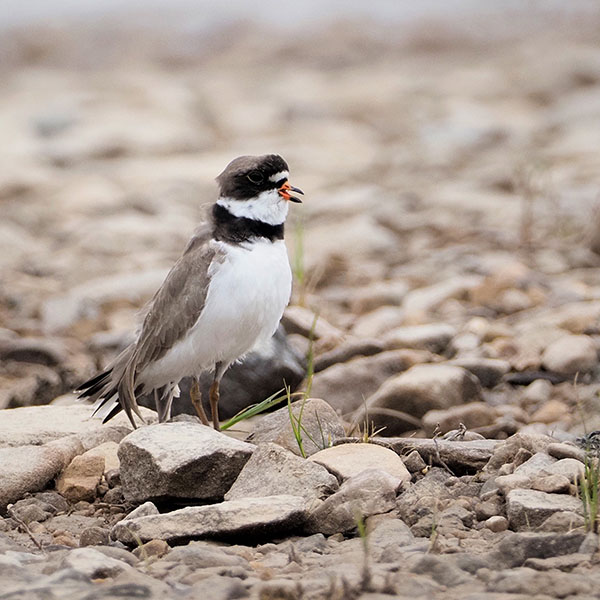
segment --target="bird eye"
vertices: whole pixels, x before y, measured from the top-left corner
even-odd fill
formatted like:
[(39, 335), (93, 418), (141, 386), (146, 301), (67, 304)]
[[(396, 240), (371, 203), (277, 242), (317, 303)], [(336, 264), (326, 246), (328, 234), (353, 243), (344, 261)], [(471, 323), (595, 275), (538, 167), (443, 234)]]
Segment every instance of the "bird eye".
[(247, 177), (249, 181), (255, 184), (259, 184), (263, 182), (263, 176), (261, 172), (255, 170), (248, 173)]

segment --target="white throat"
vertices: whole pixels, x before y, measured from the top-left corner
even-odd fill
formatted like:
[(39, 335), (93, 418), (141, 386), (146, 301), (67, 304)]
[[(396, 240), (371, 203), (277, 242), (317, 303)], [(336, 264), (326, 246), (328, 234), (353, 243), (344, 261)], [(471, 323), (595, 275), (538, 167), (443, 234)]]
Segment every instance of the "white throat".
[(243, 218), (247, 218), (263, 222), (272, 225), (279, 225), (284, 223), (288, 213), (288, 201), (280, 196), (277, 189), (261, 192), (257, 197), (247, 200), (240, 200), (228, 197), (221, 197), (217, 200), (217, 204), (225, 208), (234, 216)]

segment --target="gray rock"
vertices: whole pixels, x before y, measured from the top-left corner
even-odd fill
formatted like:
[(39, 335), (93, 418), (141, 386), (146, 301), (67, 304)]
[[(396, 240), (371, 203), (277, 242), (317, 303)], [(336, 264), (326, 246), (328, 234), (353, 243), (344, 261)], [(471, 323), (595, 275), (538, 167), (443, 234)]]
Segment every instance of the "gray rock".
[(445, 484), (451, 476), (448, 472), (440, 468), (434, 467), (422, 478), (398, 496), (396, 504), (399, 516), (404, 522), (410, 526), (414, 525), (421, 517), (431, 515), (434, 511), (439, 511), (440, 502), (452, 498), (453, 494), (449, 487)]
[(532, 454), (540, 452), (545, 452), (547, 447), (555, 440), (546, 435), (528, 432), (519, 432), (510, 437), (506, 440), (497, 444), (491, 457), (488, 463), (485, 467), (485, 472), (494, 473), (504, 465), (512, 462), (519, 451), (523, 448)]
[(571, 532), (563, 534), (522, 532), (518, 533), (506, 532), (489, 556), (491, 563), (503, 567), (511, 568), (523, 565), (528, 558), (546, 558), (576, 553), (580, 551), (580, 547), (585, 537), (585, 533), (577, 532)]
[(586, 554), (593, 555), (597, 552), (600, 547), (600, 542), (598, 534), (593, 532), (587, 532), (580, 546), (578, 552)]
[(179, 546), (174, 548), (164, 557), (162, 562), (169, 563), (183, 564), (195, 570), (213, 567), (230, 567), (239, 566), (244, 567), (248, 565), (248, 561), (240, 556), (230, 552), (227, 552), (227, 548), (221, 547), (212, 542), (198, 541), (194, 541), (184, 546)]
[(483, 387), (488, 388), (494, 388), (510, 370), (510, 363), (504, 360), (479, 357), (463, 357), (449, 361), (448, 364), (459, 366), (467, 370), (477, 377)]
[(554, 513), (544, 520), (537, 530), (543, 532), (566, 533), (579, 529), (583, 529), (585, 524), (585, 520), (583, 516), (574, 512), (568, 511), (562, 511)]
[(333, 326), (323, 317), (316, 314), (313, 310), (297, 305), (292, 305), (287, 307), (282, 318), (282, 323), (287, 332), (300, 334), (307, 338), (311, 338), (315, 340), (328, 339), (343, 339), (342, 331)]
[(551, 468), (557, 461), (551, 457), (545, 452), (537, 452), (527, 460), (514, 469), (514, 474), (530, 478), (541, 475), (547, 475), (552, 473)]
[(48, 504), (55, 508), (55, 512), (59, 513), (68, 511), (70, 507), (69, 503), (65, 499), (65, 498), (58, 493), (54, 491), (37, 492), (34, 497), (39, 501), (45, 504)]
[(0, 336), (0, 360), (5, 361), (16, 361), (40, 364), (51, 367), (57, 366), (66, 359), (66, 353), (64, 345), (56, 340), (41, 338), (9, 336)]
[(387, 332), (383, 337), (386, 347), (390, 349), (410, 348), (426, 350), (439, 354), (444, 352), (452, 338), (456, 335), (457, 331), (453, 326), (443, 323), (432, 323), (428, 324), (400, 327), (395, 328)]
[(76, 455), (84, 452), (81, 442), (77, 436), (71, 436), (66, 438), (56, 440), (40, 446), (25, 446), (14, 448), (0, 448), (0, 464), (4, 465), (0, 471), (0, 511), (4, 511), (7, 505), (20, 499), (27, 493), (41, 490), (63, 470)]
[(353, 335), (366, 338), (375, 337), (379, 337), (391, 329), (399, 326), (404, 323), (404, 313), (399, 307), (393, 306), (381, 306), (368, 313), (358, 316), (354, 322), (351, 331)]
[(46, 530), (59, 536), (65, 533), (67, 538), (72, 538), (74, 543), (78, 540), (81, 532), (85, 529), (91, 527), (102, 527), (106, 526), (105, 521), (101, 518), (80, 514), (76, 512), (71, 512), (67, 514), (60, 514), (53, 517), (44, 522), (44, 526)]
[(383, 342), (377, 339), (351, 338), (343, 341), (333, 349), (323, 353), (316, 357), (314, 361), (314, 372), (318, 373), (336, 364), (346, 362), (356, 357), (369, 357), (383, 352), (385, 349)]
[(427, 465), (417, 450), (411, 450), (407, 455), (402, 457), (403, 462), (406, 467), (410, 473), (414, 473), (423, 471), (427, 466)]
[[(292, 411), (296, 420), (300, 420), (302, 441), (305, 454), (309, 456), (330, 445), (336, 440), (345, 436), (344, 429), (337, 415), (331, 406), (323, 400), (316, 398), (310, 398), (305, 401), (300, 400), (292, 403)], [(294, 435), (288, 407), (284, 407), (270, 414), (259, 417), (254, 430), (246, 440), (257, 445), (264, 442), (273, 442), (296, 454), (301, 455), (299, 447)]]
[(228, 501), (211, 505), (189, 507), (163, 514), (140, 517), (121, 521), (111, 533), (111, 537), (127, 544), (134, 544), (138, 540), (144, 542), (154, 539), (161, 539), (167, 541), (179, 541), (191, 538), (241, 538), (247, 536), (252, 539), (282, 536), (301, 526), (306, 518), (305, 500), (297, 496), (281, 495), (258, 498), (249, 498)]
[[(449, 365), (429, 364), (415, 365), (407, 371), (389, 379), (367, 401), (367, 410), (374, 408), (385, 408), (398, 410), (416, 417), (421, 417), (430, 410), (439, 409), (444, 409), (454, 406), (481, 400), (481, 387), (476, 377), (461, 367)], [(374, 421), (375, 427), (385, 426), (385, 422)]]
[(401, 480), (379, 470), (371, 469), (362, 472), (350, 478), (341, 486), (339, 491), (328, 498), (315, 510), (310, 513), (305, 528), (308, 533), (322, 533), (326, 535), (349, 531), (356, 528), (358, 519), (390, 511), (395, 507), (397, 489), (401, 486)]
[(508, 520), (504, 517), (499, 515), (495, 515), (490, 517), (484, 521), (484, 526), (491, 531), (496, 533), (504, 531), (508, 529)]
[(463, 296), (469, 290), (480, 284), (482, 280), (480, 276), (468, 275), (470, 276), (455, 277), (435, 283), (431, 285), (410, 291), (405, 297), (403, 303), (403, 307), (408, 318), (421, 319), (431, 311), (435, 309), (448, 299)]
[(90, 546), (107, 545), (110, 540), (110, 532), (108, 529), (100, 527), (90, 527), (83, 530), (80, 536), (79, 543), (80, 547)]
[(134, 302), (144, 298), (149, 298), (162, 283), (167, 273), (166, 268), (150, 268), (152, 269), (127, 272), (118, 272), (110, 276), (105, 275), (92, 279), (88, 278), (84, 283), (72, 288), (64, 295), (55, 295), (44, 300), (41, 309), (44, 331), (57, 332), (65, 329), (106, 302), (128, 299)]
[(512, 473), (507, 475), (500, 475), (495, 478), (494, 485), (506, 496), (512, 489), (527, 489), (531, 488), (532, 478), (523, 474)]
[(342, 444), (322, 450), (312, 455), (309, 460), (324, 466), (340, 480), (346, 480), (368, 469), (377, 469), (383, 471), (400, 480), (405, 487), (410, 481), (411, 477), (401, 458), (393, 451), (380, 445), (360, 443), (362, 444)]
[(547, 450), (548, 454), (553, 457), (558, 459), (571, 458), (584, 462), (585, 460), (585, 452), (582, 448), (570, 443), (562, 442), (564, 443), (552, 443), (548, 445)]
[(523, 390), (521, 396), (521, 400), (524, 406), (531, 405), (540, 404), (540, 405), (546, 402), (551, 398), (553, 391), (553, 386), (551, 382), (544, 379), (536, 379), (526, 387)]
[(573, 375), (578, 372), (584, 373), (593, 369), (598, 365), (598, 355), (595, 343), (592, 338), (586, 335), (567, 335), (558, 339), (549, 345), (545, 350), (542, 356), (542, 364), (547, 370), (566, 375)]
[(237, 598), (244, 598), (248, 597), (248, 591), (242, 580), (228, 575), (211, 575), (198, 582), (195, 582), (186, 594), (187, 598), (210, 598), (210, 600), (229, 600)]
[(437, 582), (448, 587), (454, 587), (468, 582), (472, 579), (464, 571), (454, 564), (452, 558), (448, 556), (438, 556), (431, 554), (425, 554), (417, 558), (411, 565), (410, 569), (413, 573), (422, 574), (426, 574), (431, 577)]
[(588, 578), (574, 577), (569, 574), (560, 572), (540, 572), (533, 569), (522, 567), (521, 568), (498, 572), (488, 581), (487, 588), (489, 592), (511, 594), (543, 595), (547, 597), (558, 598), (575, 597), (580, 595), (589, 595), (594, 589), (594, 585)]
[(584, 565), (589, 559), (589, 555), (581, 553), (575, 553), (573, 554), (553, 557), (544, 559), (536, 558), (530, 558), (525, 561), (524, 566), (540, 571), (547, 571), (556, 570), (570, 572), (575, 568)]
[[(37, 406), (17, 408), (0, 411), (0, 448), (11, 447), (20, 447), (29, 445), (38, 446), (70, 436), (76, 436), (85, 451), (108, 441), (118, 442), (133, 429), (123, 413), (111, 420), (109, 424), (103, 425), (100, 419), (91, 417), (91, 406), (83, 404), (75, 404), (68, 406)], [(142, 414), (150, 419), (155, 413), (142, 409)]]
[(382, 383), (392, 376), (406, 370), (415, 363), (405, 351), (399, 350), (384, 352), (366, 357), (355, 358), (346, 362), (336, 364), (314, 375), (311, 391), (314, 396), (327, 399), (328, 403), (341, 414), (347, 414), (360, 407), (368, 397), (375, 393)]
[(339, 488), (338, 480), (321, 465), (302, 458), (274, 443), (266, 443), (259, 445), (240, 473), (230, 490), (225, 495), (225, 500), (235, 500), (247, 497), (259, 497), (286, 494), (303, 497), (308, 505), (333, 493)]
[(129, 513), (126, 518), (129, 519), (133, 519), (141, 517), (159, 514), (159, 511), (155, 504), (149, 501), (147, 501), (137, 507)]
[(565, 476), (571, 483), (575, 483), (583, 477), (584, 473), (584, 464), (576, 458), (562, 458), (551, 465), (548, 469), (549, 475)]
[(120, 473), (124, 496), (129, 500), (141, 502), (151, 499), (169, 498), (212, 499), (223, 497), (255, 449), (252, 445), (228, 437), (204, 425), (188, 422), (176, 422), (152, 425), (137, 429), (122, 440), (119, 447)]
[(360, 314), (371, 311), (381, 306), (396, 306), (400, 304), (409, 288), (406, 282), (398, 279), (393, 280), (375, 281), (364, 287), (357, 288), (353, 290), (353, 294), (350, 299), (352, 312)]
[(532, 489), (548, 493), (569, 493), (571, 485), (568, 477), (558, 474), (554, 475), (547, 475), (533, 478), (530, 486)]
[(413, 450), (417, 450), (425, 462), (429, 464), (441, 466), (440, 459), (449, 467), (458, 471), (473, 470), (481, 470), (489, 461), (496, 449), (502, 442), (496, 440), (452, 441), (440, 439), (402, 438), (387, 438), (386, 442), (398, 454), (403, 455)]
[(376, 562), (389, 562), (394, 563), (401, 559), (405, 547), (414, 543), (415, 538), (410, 529), (404, 522), (385, 513), (384, 515), (374, 515), (368, 518), (366, 522), (369, 553)]
[(515, 530), (537, 527), (551, 515), (556, 512), (567, 511), (579, 513), (582, 509), (581, 500), (565, 494), (550, 494), (534, 490), (514, 489), (507, 494), (507, 515), (511, 528)]
[(15, 516), (22, 521), (27, 524), (34, 522), (43, 522), (58, 512), (56, 507), (36, 497), (27, 498), (17, 501), (11, 508), (11, 516)]
[(130, 565), (120, 560), (105, 555), (94, 548), (80, 548), (69, 551), (62, 562), (61, 568), (70, 568), (83, 575), (91, 579), (115, 577), (117, 575), (131, 569)]

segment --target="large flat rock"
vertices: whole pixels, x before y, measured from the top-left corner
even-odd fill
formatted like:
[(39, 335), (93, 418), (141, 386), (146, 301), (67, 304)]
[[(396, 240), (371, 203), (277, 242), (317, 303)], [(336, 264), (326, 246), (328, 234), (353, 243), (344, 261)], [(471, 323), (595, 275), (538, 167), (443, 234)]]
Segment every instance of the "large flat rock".
[(43, 490), (49, 482), (55, 478), (71, 461), (76, 456), (84, 452), (83, 445), (77, 436), (70, 436), (39, 446), (28, 446), (0, 448), (0, 512), (4, 512), (8, 504), (12, 503), (22, 498), (28, 493)]
[[(79, 403), (73, 405), (63, 406), (55, 406), (51, 405), (24, 407), (0, 410), (0, 447), (16, 447), (30, 445), (38, 446), (65, 437), (74, 435), (78, 436), (85, 448), (89, 449), (107, 441), (119, 441), (132, 430), (131, 424), (122, 412), (103, 426), (101, 419), (92, 416), (91, 405)], [(144, 418), (151, 423), (155, 417), (155, 412), (142, 408)]]
[(229, 539), (249, 536), (256, 540), (263, 540), (273, 537), (279, 537), (301, 526), (306, 518), (305, 500), (299, 496), (285, 495), (257, 498), (247, 498), (203, 506), (189, 507), (163, 514), (152, 515), (131, 519), (126, 519), (116, 524), (111, 533), (113, 539), (129, 544), (144, 542), (154, 539), (160, 539), (170, 542), (195, 538), (222, 538)]
[(503, 443), (502, 441), (485, 439), (468, 441), (453, 441), (441, 439), (406, 438), (385, 438), (386, 444), (400, 455), (404, 455), (413, 450), (417, 450), (426, 463), (444, 467), (444, 464), (452, 469), (463, 470), (479, 470), (487, 464), (497, 447)]
[[(0, 410), (0, 511), (4, 511), (7, 505), (18, 500), (28, 493), (43, 490), (77, 455), (106, 442), (118, 442), (132, 430), (131, 426), (124, 415), (119, 415), (104, 426), (100, 419), (91, 416), (91, 406), (82, 404), (67, 406), (37, 406)], [(154, 418), (154, 412), (145, 410), (144, 414), (147, 419)]]

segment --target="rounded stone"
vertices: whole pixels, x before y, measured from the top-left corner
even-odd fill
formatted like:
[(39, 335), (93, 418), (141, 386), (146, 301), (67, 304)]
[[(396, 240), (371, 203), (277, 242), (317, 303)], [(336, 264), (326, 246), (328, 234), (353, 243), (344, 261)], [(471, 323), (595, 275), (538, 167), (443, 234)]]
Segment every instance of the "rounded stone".
[(508, 529), (508, 520), (502, 516), (496, 515), (488, 518), (484, 523), (486, 528), (493, 532), (500, 532), (504, 531)]
[(542, 356), (542, 364), (547, 370), (567, 375), (573, 375), (578, 372), (586, 372), (591, 370), (597, 366), (598, 362), (598, 356), (595, 344), (591, 337), (584, 335), (567, 335), (558, 339), (549, 345), (545, 350)]
[(109, 542), (109, 530), (99, 527), (88, 527), (82, 531), (79, 541), (79, 546), (82, 547), (86, 546), (107, 545)]
[(340, 479), (345, 480), (368, 469), (378, 469), (400, 479), (405, 485), (410, 482), (411, 476), (399, 455), (392, 450), (375, 444), (360, 443), (358, 444), (344, 444), (324, 449), (314, 454), (308, 459), (322, 465)]

